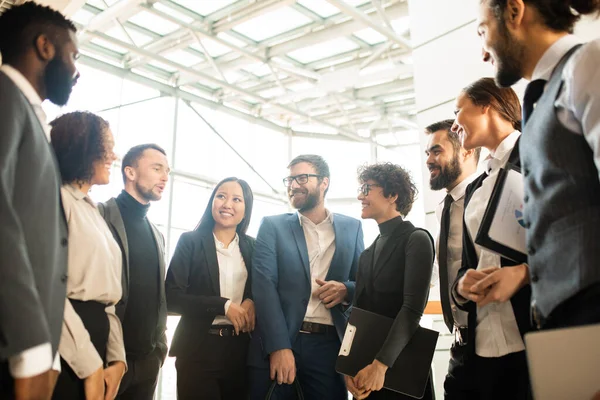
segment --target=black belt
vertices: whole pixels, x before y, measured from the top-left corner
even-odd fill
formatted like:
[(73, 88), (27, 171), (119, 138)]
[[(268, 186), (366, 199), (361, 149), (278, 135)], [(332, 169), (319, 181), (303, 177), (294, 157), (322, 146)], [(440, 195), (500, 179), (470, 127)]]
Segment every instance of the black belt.
[(336, 333), (335, 327), (331, 325), (327, 325), (323, 324), (308, 322), (304, 321), (301, 326), (300, 332), (303, 333), (314, 334), (319, 334)]
[[(208, 331), (209, 334), (224, 337), (231, 337), (236, 336), (234, 327), (230, 325), (213, 325)], [(241, 331), (240, 334), (242, 334)]]

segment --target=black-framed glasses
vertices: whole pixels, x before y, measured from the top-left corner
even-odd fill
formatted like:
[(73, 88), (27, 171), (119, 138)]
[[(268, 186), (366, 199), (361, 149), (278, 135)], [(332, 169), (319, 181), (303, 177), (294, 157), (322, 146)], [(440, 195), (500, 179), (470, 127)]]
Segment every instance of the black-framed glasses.
[(370, 191), (373, 187), (382, 187), (381, 185), (377, 184), (369, 184), (365, 183), (359, 187), (357, 191), (359, 195), (360, 194), (361, 194), (367, 197)]
[(312, 177), (316, 177), (320, 178), (321, 176), (322, 175), (314, 174), (301, 174), (293, 176), (289, 176), (283, 179), (283, 184), (287, 187), (291, 186), (292, 182), (295, 180), (299, 185), (303, 185), (307, 183), (309, 178)]

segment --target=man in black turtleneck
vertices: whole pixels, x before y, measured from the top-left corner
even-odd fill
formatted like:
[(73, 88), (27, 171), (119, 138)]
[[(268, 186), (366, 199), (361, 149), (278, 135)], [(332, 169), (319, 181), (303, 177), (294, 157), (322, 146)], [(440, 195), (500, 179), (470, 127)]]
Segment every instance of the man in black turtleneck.
[(123, 378), (117, 399), (122, 400), (152, 400), (156, 386), (159, 371), (167, 352), (167, 346), (165, 333), (167, 316), (164, 285), (165, 268), (164, 249), (164, 238), (158, 230), (147, 218), (150, 202), (160, 200), (166, 185), (170, 171), (165, 151), (155, 144), (146, 144), (136, 146), (129, 150), (122, 162), (122, 172), (125, 188), (117, 197), (99, 205), (100, 211), (109, 226), (121, 248), (123, 256), (123, 292), (122, 299), (117, 306), (117, 315), (121, 318), (128, 365), (128, 370)]

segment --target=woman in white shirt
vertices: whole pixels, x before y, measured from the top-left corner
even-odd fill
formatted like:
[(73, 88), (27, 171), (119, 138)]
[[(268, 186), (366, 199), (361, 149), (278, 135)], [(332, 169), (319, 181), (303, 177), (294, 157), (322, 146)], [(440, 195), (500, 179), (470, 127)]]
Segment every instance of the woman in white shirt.
[(109, 184), (110, 170), (115, 159), (113, 135), (107, 122), (98, 116), (87, 112), (74, 112), (63, 115), (52, 122), (51, 141), (58, 163), (63, 183), (61, 194), (64, 212), (68, 227), (68, 265), (67, 294), (63, 326), (59, 348), (62, 369), (52, 399), (114, 399), (126, 367), (126, 361), (121, 324), (115, 313), (115, 306), (121, 297), (122, 254), (109, 229), (88, 194), (93, 185)]
[(525, 271), (524, 265), (504, 258), (474, 243), (499, 172), (508, 162), (520, 167), (518, 146), (520, 131), (521, 107), (516, 93), (511, 88), (499, 88), (492, 78), (482, 78), (465, 88), (456, 99), (456, 120), (452, 129), (461, 136), (464, 148), (469, 150), (484, 146), (491, 154), (485, 159), (485, 172), (467, 187), (465, 197), (462, 267), (453, 290), (453, 296), (459, 307), (469, 312), (468, 323), (468, 341), (473, 351), (465, 363), (471, 372), (478, 399), (527, 399), (529, 395), (529, 382), (523, 336), (530, 328), (529, 312), (531, 292), (529, 286), (524, 287), (508, 302), (500, 303), (497, 298), (500, 288), (494, 286), (482, 293), (472, 286), (483, 278), (493, 274), (519, 274)]
[(200, 222), (194, 231), (185, 233), (180, 237), (167, 274), (166, 283), (167, 308), (169, 312), (182, 315), (176, 330), (169, 354), (176, 357), (178, 399), (237, 400), (247, 398), (246, 360), (249, 342), (249, 333), (254, 330), (255, 320), (254, 304), (251, 298), (250, 284), (251, 263), (255, 239), (246, 235), (252, 212), (253, 194), (248, 184), (243, 180), (231, 176), (218, 183), (211, 196)]

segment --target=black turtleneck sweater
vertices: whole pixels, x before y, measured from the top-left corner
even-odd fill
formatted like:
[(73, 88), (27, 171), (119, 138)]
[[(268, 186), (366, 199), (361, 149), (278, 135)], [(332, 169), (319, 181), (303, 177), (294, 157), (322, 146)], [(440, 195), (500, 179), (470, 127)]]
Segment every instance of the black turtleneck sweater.
[(154, 338), (158, 322), (160, 269), (157, 246), (150, 224), (146, 217), (150, 204), (143, 205), (124, 190), (116, 199), (125, 227), (127, 237), (129, 256), (129, 282), (128, 295), (125, 314), (122, 322), (125, 348), (128, 357), (139, 357), (153, 352), (158, 338)]
[(384, 222), (379, 225), (380, 235), (375, 244), (374, 263), (376, 263), (382, 250), (387, 242), (389, 238), (396, 229), (403, 221), (401, 216), (399, 216)]

